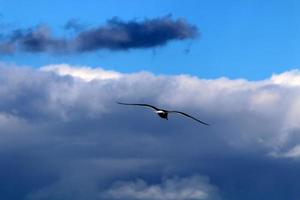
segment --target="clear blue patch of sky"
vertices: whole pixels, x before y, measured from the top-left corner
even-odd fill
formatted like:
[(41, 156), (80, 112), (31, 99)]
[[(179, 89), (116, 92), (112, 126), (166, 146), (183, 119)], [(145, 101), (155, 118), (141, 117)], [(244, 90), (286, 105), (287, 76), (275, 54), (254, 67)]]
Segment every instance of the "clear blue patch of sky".
[[(176, 18), (181, 17), (186, 18), (188, 22), (197, 26), (201, 33), (201, 37), (193, 41), (172, 42), (165, 46), (152, 49), (140, 49), (121, 52), (103, 51), (82, 54), (57, 56), (37, 54), (19, 53), (13, 56), (1, 56), (1, 61), (12, 62), (22, 65), (38, 66), (55, 63), (67, 63), (81, 65), (100, 66), (106, 69), (111, 69), (126, 72), (145, 70), (158, 74), (178, 74), (183, 73), (196, 75), (205, 78), (213, 78), (223, 76), (234, 78), (261, 79), (269, 76), (273, 73), (277, 73), (299, 67), (300, 59), (299, 53), (300, 49), (300, 2), (293, 0), (275, 0), (271, 1), (251, 0), (232, 1), (214, 0), (166, 0), (162, 1), (156, 0), (132, 0), (128, 1), (110, 0), (61, 1), (57, 0), (32, 0), (28, 1), (8, 0), (0, 0), (1, 22), (11, 24), (11, 27), (30, 27), (42, 23), (48, 24), (58, 34), (62, 33), (62, 28), (66, 21), (72, 18), (77, 19), (88, 26), (96, 26), (115, 16), (125, 20), (160, 17), (171, 14)], [(185, 53), (186, 49), (190, 49), (189, 53)]]

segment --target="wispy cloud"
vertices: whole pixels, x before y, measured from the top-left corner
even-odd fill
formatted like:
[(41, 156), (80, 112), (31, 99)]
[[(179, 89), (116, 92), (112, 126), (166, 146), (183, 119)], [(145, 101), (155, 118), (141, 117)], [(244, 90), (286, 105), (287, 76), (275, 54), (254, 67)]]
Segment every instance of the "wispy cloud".
[(300, 144), (297, 144), (297, 145), (286, 151), (276, 152), (271, 152), (270, 155), (276, 158), (291, 158), (298, 159), (300, 156)]
[(73, 18), (66, 22), (65, 26), (64, 24), (64, 29), (69, 30), (73, 30), (77, 32), (82, 31), (85, 27), (82, 23), (81, 24), (79, 19), (75, 19)]

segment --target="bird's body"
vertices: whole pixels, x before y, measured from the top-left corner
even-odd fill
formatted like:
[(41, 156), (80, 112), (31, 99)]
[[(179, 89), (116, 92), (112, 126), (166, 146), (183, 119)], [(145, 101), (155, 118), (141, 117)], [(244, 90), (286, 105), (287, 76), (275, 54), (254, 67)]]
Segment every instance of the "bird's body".
[(163, 118), (168, 120), (168, 112), (163, 110), (159, 110), (154, 112), (158, 114), (158, 117), (159, 115), (162, 119)]
[(125, 103), (117, 102), (118, 104), (125, 105), (129, 105), (138, 106), (149, 107), (155, 110), (154, 112), (158, 114), (158, 116), (164, 119), (167, 119), (168, 121), (168, 114), (171, 113), (175, 113), (183, 115), (192, 119), (196, 121), (205, 125), (209, 125), (208, 123), (201, 121), (192, 116), (187, 114), (183, 112), (177, 111), (171, 111), (157, 108), (157, 107), (147, 104), (137, 104)]

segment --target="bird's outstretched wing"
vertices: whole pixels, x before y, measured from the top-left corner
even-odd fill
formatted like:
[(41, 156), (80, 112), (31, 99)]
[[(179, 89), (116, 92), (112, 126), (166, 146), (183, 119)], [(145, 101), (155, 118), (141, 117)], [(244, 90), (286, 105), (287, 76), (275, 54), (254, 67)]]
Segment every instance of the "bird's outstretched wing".
[(154, 109), (158, 111), (159, 109), (154, 106), (147, 104), (135, 104), (127, 103), (117, 102), (118, 104), (125, 105), (129, 105), (140, 106), (149, 107)]
[(181, 114), (187, 117), (191, 118), (196, 121), (208, 126), (209, 126), (209, 124), (200, 120), (198, 120), (198, 119), (183, 112), (177, 111), (168, 111), (168, 113), (176, 113)]

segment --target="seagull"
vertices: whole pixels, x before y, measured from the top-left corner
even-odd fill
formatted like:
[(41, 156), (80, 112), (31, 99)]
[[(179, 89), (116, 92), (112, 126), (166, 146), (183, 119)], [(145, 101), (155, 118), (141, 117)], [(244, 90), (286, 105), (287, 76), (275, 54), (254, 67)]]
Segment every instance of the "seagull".
[(163, 109), (158, 108), (154, 106), (147, 104), (131, 103), (127, 103), (117, 102), (117, 104), (124, 105), (129, 105), (138, 106), (149, 107), (155, 110), (154, 112), (158, 114), (159, 116), (160, 117), (164, 119), (168, 120), (168, 114), (171, 113), (175, 113), (183, 115), (192, 119), (202, 124), (209, 126), (209, 124), (205, 122), (201, 121), (194, 117), (183, 112), (179, 111), (171, 111)]

